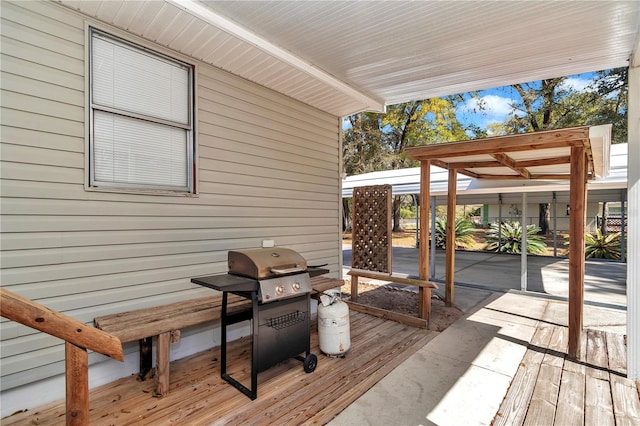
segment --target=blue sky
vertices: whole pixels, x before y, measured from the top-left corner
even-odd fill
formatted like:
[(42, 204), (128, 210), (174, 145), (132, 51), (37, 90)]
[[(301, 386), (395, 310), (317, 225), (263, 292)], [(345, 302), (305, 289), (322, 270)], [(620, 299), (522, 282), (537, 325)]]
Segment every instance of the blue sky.
[[(477, 100), (471, 98), (457, 110), (457, 118), (463, 125), (474, 124), (486, 130), (488, 124), (495, 122), (501, 123), (512, 113), (511, 103), (520, 99), (515, 89), (509, 86), (501, 87), (480, 91), (479, 94), (485, 105), (485, 110), (482, 112), (473, 112), (477, 107)], [(584, 91), (593, 79), (596, 73), (585, 73), (583, 74), (569, 76), (564, 84), (578, 91)]]

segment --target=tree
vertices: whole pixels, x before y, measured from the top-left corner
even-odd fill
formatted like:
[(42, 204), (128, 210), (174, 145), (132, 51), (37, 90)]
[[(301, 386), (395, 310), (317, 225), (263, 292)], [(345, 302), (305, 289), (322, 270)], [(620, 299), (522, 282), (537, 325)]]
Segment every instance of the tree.
[(520, 96), (520, 100), (512, 103), (512, 115), (503, 123), (506, 133), (513, 134), (588, 125), (612, 124), (612, 143), (622, 143), (627, 141), (627, 124), (628, 68), (617, 68), (595, 72), (595, 79), (582, 91), (568, 84), (568, 76), (527, 83), (515, 84), (511, 86)]
[[(454, 101), (449, 98), (435, 98), (388, 106), (386, 114), (362, 113), (348, 117), (349, 127), (344, 131), (343, 144), (344, 171), (349, 175), (381, 170), (392, 170), (416, 166), (416, 162), (406, 157), (403, 151), (408, 147), (425, 144), (467, 139), (465, 128), (457, 121)], [(394, 195), (393, 212), (394, 232), (401, 231), (400, 218), (401, 197)]]

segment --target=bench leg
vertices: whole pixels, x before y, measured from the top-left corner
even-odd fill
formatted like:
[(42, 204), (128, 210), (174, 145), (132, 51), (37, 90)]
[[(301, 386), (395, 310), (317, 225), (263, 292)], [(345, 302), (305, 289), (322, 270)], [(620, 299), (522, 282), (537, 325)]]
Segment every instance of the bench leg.
[(148, 337), (139, 340), (140, 360), (139, 377), (138, 375), (139, 380), (144, 381), (147, 377), (152, 368), (152, 337)]
[(358, 276), (354, 275), (351, 275), (351, 300), (352, 302), (356, 302), (358, 297)]
[(163, 396), (168, 392), (169, 388), (170, 374), (169, 370), (170, 360), (170, 352), (171, 332), (166, 332), (159, 335), (158, 334), (157, 345), (155, 394), (154, 396)]

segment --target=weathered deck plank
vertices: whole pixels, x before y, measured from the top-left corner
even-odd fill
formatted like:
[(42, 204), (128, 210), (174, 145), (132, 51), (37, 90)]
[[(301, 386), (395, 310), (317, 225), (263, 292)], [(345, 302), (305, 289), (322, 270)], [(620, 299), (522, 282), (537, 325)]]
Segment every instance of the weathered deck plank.
[(494, 421), (494, 425), (507, 425), (522, 424), (525, 418), (531, 397), (544, 355), (543, 351), (537, 349), (546, 347), (551, 339), (552, 332), (551, 328), (538, 328), (533, 335), (531, 343), (531, 348), (526, 351), (522, 361), (513, 379), (506, 397), (502, 404)]
[[(624, 336), (597, 330), (583, 331), (581, 359), (571, 359), (567, 354), (567, 328), (554, 326), (550, 332), (547, 326), (539, 326), (527, 350), (520, 367), (494, 420), (492, 425), (552, 424), (560, 426), (571, 425), (581, 426), (622, 425), (640, 425), (640, 399), (637, 383), (624, 377), (626, 373), (626, 350)], [(540, 339), (545, 335), (551, 338)]]

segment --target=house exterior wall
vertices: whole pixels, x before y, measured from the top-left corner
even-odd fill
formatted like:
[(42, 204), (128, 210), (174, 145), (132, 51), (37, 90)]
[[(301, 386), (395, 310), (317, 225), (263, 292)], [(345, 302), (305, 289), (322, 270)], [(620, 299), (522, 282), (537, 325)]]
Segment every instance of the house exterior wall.
[[(71, 10), (51, 2), (1, 2), (2, 59), (1, 211), (2, 253), (2, 287), (91, 325), (96, 316), (209, 295), (212, 291), (190, 283), (190, 277), (227, 272), (227, 250), (258, 247), (265, 238), (300, 252), (310, 264), (325, 264), (338, 277), (341, 264), (340, 239), (340, 126), (339, 119), (248, 81), (99, 23), (95, 27), (195, 65), (196, 93), (196, 196), (178, 196), (100, 191), (87, 188), (87, 34), (89, 21)], [(0, 322), (3, 414), (27, 407), (13, 405), (8, 395), (24, 386), (64, 374), (64, 347), (61, 341), (4, 319)], [(99, 365), (118, 363), (90, 353), (92, 385), (117, 378), (96, 370)], [(129, 359), (136, 356), (137, 344), (124, 345)], [(211, 326), (199, 331), (208, 334), (207, 346), (213, 346)], [(133, 364), (116, 374), (127, 375), (138, 366)], [(48, 396), (53, 399), (64, 397), (64, 383), (57, 394)], [(184, 345), (183, 338), (181, 356), (194, 351)], [(34, 405), (46, 402), (34, 398)]]

